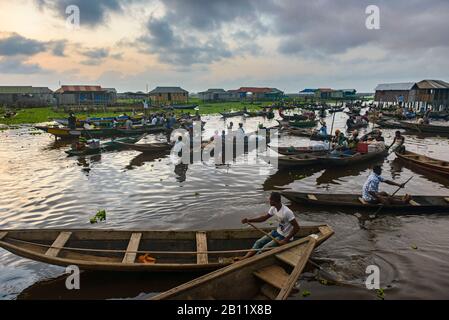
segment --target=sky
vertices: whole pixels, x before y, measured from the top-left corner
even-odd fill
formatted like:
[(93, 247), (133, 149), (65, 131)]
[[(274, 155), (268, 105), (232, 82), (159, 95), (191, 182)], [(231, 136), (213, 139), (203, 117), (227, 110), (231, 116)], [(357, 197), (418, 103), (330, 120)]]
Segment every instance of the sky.
[[(317, 0), (311, 1), (289, 0), (39, 0), (0, 0), (0, 85), (22, 85), (47, 86), (56, 90), (60, 84), (75, 85), (98, 85), (115, 88), (119, 91), (146, 91), (157, 86), (180, 86), (191, 92), (205, 91), (210, 88), (236, 89), (243, 86), (275, 87), (288, 93), (294, 93), (306, 88), (330, 87), (336, 89), (354, 88), (361, 92), (372, 92), (378, 83), (419, 81), (425, 79), (437, 79), (449, 81), (449, 0)], [(372, 4), (379, 8), (379, 29), (368, 29), (365, 22), (373, 17), (366, 9)], [(71, 4), (79, 8), (79, 28), (73, 28), (72, 11), (66, 11)]]

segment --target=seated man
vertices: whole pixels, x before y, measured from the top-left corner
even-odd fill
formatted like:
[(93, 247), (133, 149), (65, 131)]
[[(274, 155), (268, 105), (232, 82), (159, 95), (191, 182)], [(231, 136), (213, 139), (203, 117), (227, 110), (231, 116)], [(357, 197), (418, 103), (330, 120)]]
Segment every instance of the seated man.
[(379, 192), (379, 183), (383, 182), (390, 185), (399, 187), (404, 188), (406, 184), (399, 184), (393, 181), (387, 180), (381, 176), (382, 172), (381, 166), (374, 166), (373, 171), (368, 178), (363, 187), (363, 200), (370, 204), (378, 204), (380, 203), (384, 205), (399, 204), (403, 204), (408, 203), (411, 199), (411, 195), (406, 195), (403, 197), (392, 197), (385, 192)]
[[(264, 222), (274, 216), (279, 223), (279, 227), (271, 232), (269, 236), (265, 236), (261, 238), (254, 244), (253, 249), (257, 251), (250, 251), (243, 257), (238, 257), (237, 260), (242, 260), (253, 256), (256, 254), (264, 252), (262, 249), (270, 248), (289, 243), (292, 240), (299, 230), (299, 226), (292, 211), (281, 202), (281, 193), (273, 192), (270, 197), (270, 203), (271, 207), (267, 214), (265, 214), (257, 218), (249, 219), (245, 218), (241, 221), (244, 224), (256, 222)], [(276, 238), (276, 241), (272, 240)]]

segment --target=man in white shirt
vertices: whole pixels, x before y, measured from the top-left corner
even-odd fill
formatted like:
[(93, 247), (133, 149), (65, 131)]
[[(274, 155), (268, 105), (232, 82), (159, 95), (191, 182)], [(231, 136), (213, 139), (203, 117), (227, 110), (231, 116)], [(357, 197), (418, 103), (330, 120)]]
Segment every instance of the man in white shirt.
[(156, 126), (158, 121), (158, 119), (156, 115), (152, 120), (151, 124), (154, 126)]
[[(248, 252), (244, 257), (238, 257), (237, 260), (242, 260), (253, 256), (256, 254), (261, 253), (266, 251), (266, 249), (289, 243), (292, 240), (299, 230), (299, 226), (292, 211), (281, 202), (281, 195), (277, 192), (273, 192), (270, 197), (270, 203), (271, 207), (268, 213), (256, 218), (250, 219), (244, 218), (242, 221), (243, 224), (264, 222), (273, 217), (275, 217), (279, 223), (277, 230), (273, 230), (270, 234), (270, 236), (265, 236), (256, 241), (252, 249), (255, 250)], [(276, 242), (272, 239), (276, 239)]]

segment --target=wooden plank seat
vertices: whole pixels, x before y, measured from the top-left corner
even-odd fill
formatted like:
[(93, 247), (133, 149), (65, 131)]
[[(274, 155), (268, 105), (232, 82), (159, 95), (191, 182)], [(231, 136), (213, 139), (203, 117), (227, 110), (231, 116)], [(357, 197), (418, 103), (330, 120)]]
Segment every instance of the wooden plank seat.
[(122, 261), (122, 263), (129, 264), (135, 263), (136, 257), (137, 257), (137, 253), (140, 243), (142, 235), (142, 233), (132, 233), (129, 242), (126, 252)]
[(45, 255), (51, 257), (57, 257), (59, 254), (61, 250), (65, 245), (69, 239), (72, 234), (72, 232), (61, 232), (51, 246), (47, 251)]

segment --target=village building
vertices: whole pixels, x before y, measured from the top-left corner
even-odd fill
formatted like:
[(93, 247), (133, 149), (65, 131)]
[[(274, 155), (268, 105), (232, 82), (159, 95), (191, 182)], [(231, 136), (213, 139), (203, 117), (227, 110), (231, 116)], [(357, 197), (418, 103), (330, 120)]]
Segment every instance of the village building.
[(410, 93), (412, 89), (416, 83), (412, 82), (407, 82), (405, 83), (396, 83), (380, 84), (376, 87), (375, 100), (380, 103), (407, 103), (412, 102), (410, 98)]
[[(198, 93), (198, 97), (203, 101), (228, 101), (232, 100), (235, 96), (232, 92), (229, 92), (223, 89), (208, 89), (207, 91), (201, 92)], [(238, 99), (239, 98), (235, 99), (238, 100)]]
[(330, 88), (320, 88), (315, 91), (315, 98), (323, 100), (330, 99), (332, 98), (332, 94), (334, 90)]
[(410, 92), (410, 102), (419, 103), (419, 107), (426, 107), (430, 105), (436, 110), (448, 109), (449, 105), (449, 83), (441, 80), (424, 80), (414, 84)]
[(58, 106), (73, 105), (87, 106), (88, 105), (101, 105), (105, 106), (113, 104), (116, 102), (116, 92), (112, 94), (110, 88), (109, 90), (105, 89), (100, 86), (96, 85), (92, 86), (88, 85), (70, 85), (64, 85), (55, 92), (55, 97), (57, 101)]
[(240, 89), (231, 91), (234, 96), (238, 95), (240, 99), (264, 100), (279, 100), (284, 98), (284, 92), (278, 89), (274, 88), (262, 87), (263, 88), (257, 87), (241, 87)]
[(52, 90), (46, 87), (18, 86), (0, 86), (0, 106), (4, 106), (25, 107), (40, 107), (52, 105), (55, 103)]
[(189, 97), (189, 92), (179, 87), (157, 87), (149, 93), (150, 98), (153, 105), (176, 104), (188, 103)]

